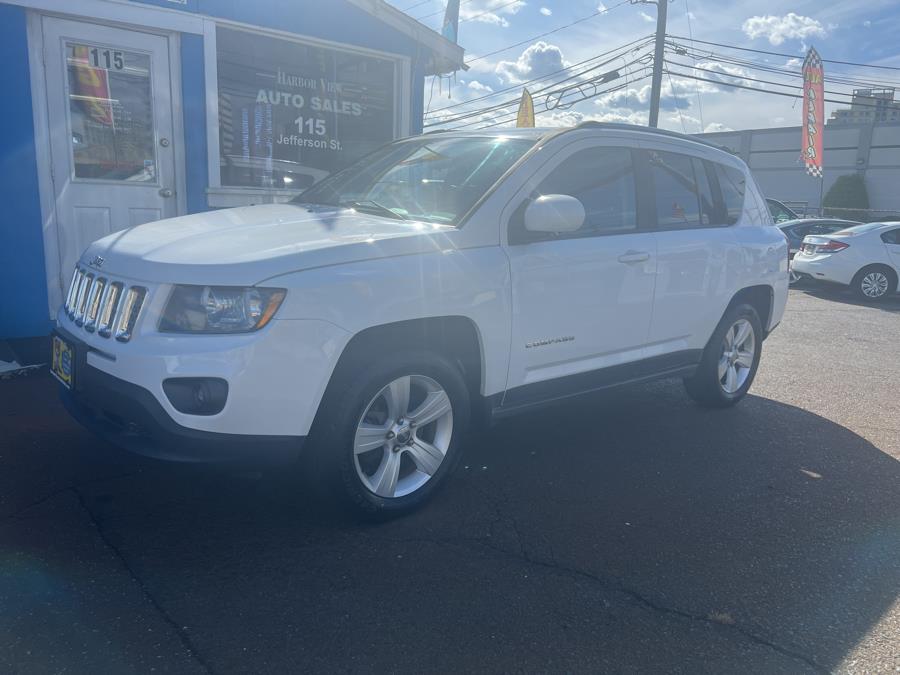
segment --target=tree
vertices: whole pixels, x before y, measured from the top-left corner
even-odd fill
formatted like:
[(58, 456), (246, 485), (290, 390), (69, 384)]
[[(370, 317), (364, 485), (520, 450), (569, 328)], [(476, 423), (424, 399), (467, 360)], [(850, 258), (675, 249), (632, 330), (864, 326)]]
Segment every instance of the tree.
[(827, 192), (823, 200), (824, 216), (863, 221), (867, 220), (869, 204), (868, 194), (863, 177), (857, 173), (839, 176)]

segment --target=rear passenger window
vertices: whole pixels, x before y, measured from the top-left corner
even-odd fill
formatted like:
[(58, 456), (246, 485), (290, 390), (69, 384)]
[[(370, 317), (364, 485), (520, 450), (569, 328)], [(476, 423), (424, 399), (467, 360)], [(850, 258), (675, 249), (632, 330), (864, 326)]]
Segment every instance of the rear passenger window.
[(715, 215), (715, 207), (713, 195), (710, 182), (703, 161), (693, 157), (692, 163), (696, 180), (699, 198), (701, 225), (706, 226), (718, 224)]
[[(695, 228), (701, 226), (701, 215), (697, 185), (692, 158), (685, 155), (661, 151), (649, 151), (649, 162), (656, 205), (657, 224), (661, 228)], [(708, 183), (706, 189), (709, 194)]]
[(581, 150), (562, 162), (540, 185), (537, 191), (540, 195), (559, 194), (572, 196), (580, 200), (586, 210), (585, 224), (575, 235), (615, 233), (635, 230), (637, 226), (635, 185), (632, 159), (630, 150), (623, 148), (605, 148), (601, 147)]
[(882, 234), (881, 238), (885, 243), (890, 244), (900, 244), (900, 229), (894, 229), (896, 230), (891, 230)]
[(725, 208), (728, 226), (738, 222), (743, 211), (746, 188), (746, 179), (744, 173), (738, 169), (713, 162), (715, 168)]

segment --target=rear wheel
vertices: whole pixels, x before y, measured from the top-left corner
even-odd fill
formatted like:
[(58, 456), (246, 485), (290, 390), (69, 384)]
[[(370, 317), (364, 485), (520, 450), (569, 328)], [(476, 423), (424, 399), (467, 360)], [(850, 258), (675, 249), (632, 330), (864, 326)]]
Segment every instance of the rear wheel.
[(331, 398), (330, 407), (314, 441), (327, 474), (343, 502), (359, 514), (377, 517), (388, 517), (412, 511), (429, 499), (451, 473), (461, 450), (461, 440), (469, 421), (469, 396), (462, 374), (457, 366), (439, 355), (422, 353), (389, 356), (349, 381), (337, 384), (341, 392)]
[(742, 303), (730, 308), (723, 317), (706, 347), (696, 373), (683, 381), (688, 394), (700, 404), (710, 407), (727, 407), (733, 405), (746, 395), (755, 377), (760, 359), (763, 333), (760, 318), (752, 305)]
[(876, 301), (881, 300), (895, 292), (897, 288), (897, 275), (888, 267), (877, 265), (861, 269), (851, 282), (851, 287), (855, 294), (862, 299), (869, 301)]

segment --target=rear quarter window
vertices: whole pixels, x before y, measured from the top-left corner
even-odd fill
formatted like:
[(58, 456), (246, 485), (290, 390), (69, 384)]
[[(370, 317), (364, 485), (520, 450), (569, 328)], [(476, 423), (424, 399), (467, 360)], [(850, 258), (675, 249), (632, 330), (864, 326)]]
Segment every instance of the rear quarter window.
[(735, 225), (740, 219), (743, 211), (746, 192), (746, 176), (741, 170), (713, 162), (715, 168), (724, 204), (726, 221), (728, 225)]

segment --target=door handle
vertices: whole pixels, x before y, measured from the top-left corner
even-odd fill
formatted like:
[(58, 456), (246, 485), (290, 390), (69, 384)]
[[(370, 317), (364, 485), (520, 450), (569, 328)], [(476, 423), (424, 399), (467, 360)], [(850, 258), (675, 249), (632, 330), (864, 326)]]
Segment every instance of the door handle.
[(618, 261), (626, 264), (639, 263), (649, 260), (650, 256), (650, 252), (643, 252), (630, 250), (618, 257)]
[(172, 189), (168, 188), (163, 188), (159, 190), (159, 195), (165, 198), (169, 198), (173, 196), (173, 192)]

